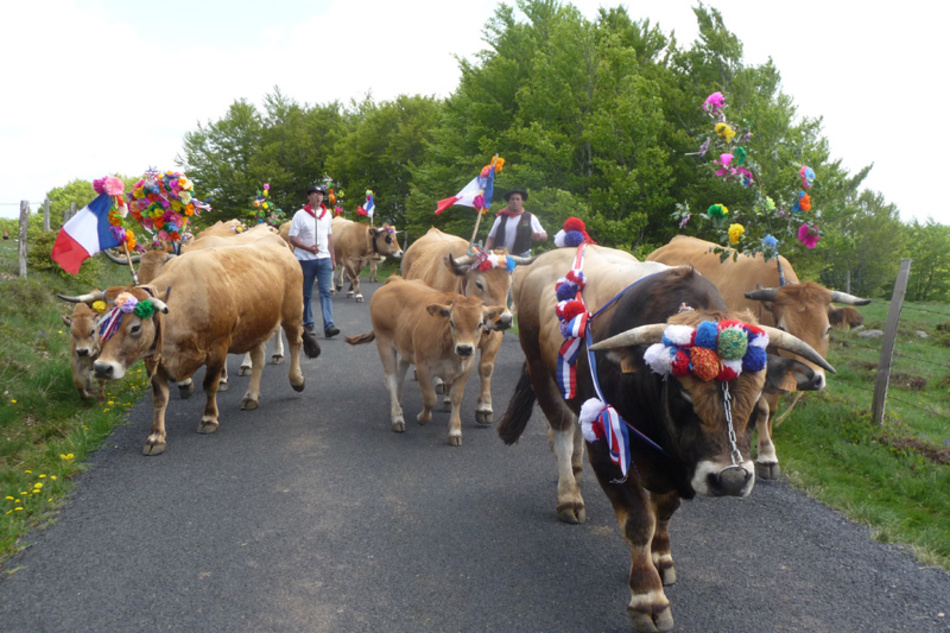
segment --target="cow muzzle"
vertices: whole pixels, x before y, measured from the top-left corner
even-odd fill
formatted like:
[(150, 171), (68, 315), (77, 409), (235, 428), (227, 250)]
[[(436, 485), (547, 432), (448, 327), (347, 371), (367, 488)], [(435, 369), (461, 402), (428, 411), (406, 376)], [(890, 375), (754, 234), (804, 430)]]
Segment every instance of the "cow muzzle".
[(125, 375), (125, 369), (121, 364), (114, 362), (97, 360), (93, 365), (95, 375), (97, 379), (115, 380), (122, 379)]
[(464, 357), (468, 357), (474, 355), (474, 346), (470, 344), (457, 344), (455, 347), (455, 351), (458, 356)]
[(720, 464), (709, 462), (701, 462), (693, 478), (693, 486), (697, 493), (712, 497), (731, 496), (744, 497), (750, 493), (754, 485), (755, 476), (752, 463), (744, 461), (741, 465), (731, 465), (724, 467)]

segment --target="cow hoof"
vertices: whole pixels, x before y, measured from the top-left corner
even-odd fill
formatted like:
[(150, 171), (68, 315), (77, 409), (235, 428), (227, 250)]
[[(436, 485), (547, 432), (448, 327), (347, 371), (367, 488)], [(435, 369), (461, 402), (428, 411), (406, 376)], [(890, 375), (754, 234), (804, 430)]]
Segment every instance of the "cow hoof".
[(417, 421), (420, 425), (424, 425), (430, 422), (432, 418), (431, 412), (424, 410), (417, 415)]
[(676, 572), (671, 559), (667, 561), (663, 561), (657, 570), (660, 576), (663, 585), (666, 586), (674, 585), (676, 582)]
[(444, 394), (445, 392), (444, 383), (440, 381), (437, 381), (434, 386), (434, 391), (435, 389), (436, 394)]
[(219, 382), (218, 389), (219, 392), (224, 392), (228, 390), (228, 383), (226, 382)]
[(143, 455), (148, 456), (156, 456), (161, 454), (165, 451), (166, 447), (166, 442), (153, 442), (150, 440), (146, 442), (146, 443), (143, 449)]
[(646, 613), (638, 609), (628, 608), (629, 613), (634, 631), (638, 633), (653, 633), (669, 631), (673, 629), (673, 620), (670, 607), (668, 606), (658, 608), (652, 613)]
[(197, 429), (198, 434), (211, 434), (215, 433), (218, 429), (219, 425), (216, 421), (206, 420), (202, 420)]
[(563, 522), (570, 524), (578, 524), (586, 522), (586, 506), (582, 503), (570, 503), (566, 504), (559, 504), (557, 510), (558, 519)]
[(179, 384), (179, 394), (182, 399), (187, 399), (194, 393), (195, 387), (193, 381), (190, 381), (186, 384)]
[(249, 366), (242, 365), (239, 369), (238, 375), (241, 376), (247, 376), (251, 374), (251, 367)]
[(348, 291), (347, 294), (347, 298), (354, 298), (354, 292), (352, 291)]
[(442, 410), (446, 412), (450, 412), (452, 408), (452, 404), (451, 400), (447, 399), (443, 401), (442, 406)]
[(291, 381), (291, 385), (295, 392), (299, 392), (303, 391), (305, 387), (305, 379), (301, 378), (300, 382), (298, 383)]
[(241, 410), (256, 410), (259, 406), (259, 400), (249, 396), (245, 396), (241, 404)]
[(459, 435), (450, 435), (448, 438), (448, 444), (452, 446), (462, 446), (462, 437)]
[(764, 480), (776, 480), (780, 478), (781, 472), (780, 467), (778, 462), (770, 463), (759, 462), (755, 463), (756, 477)]
[(403, 419), (400, 419), (392, 422), (392, 431), (399, 433), (405, 433), (405, 423)]
[(284, 357), (285, 356), (276, 354), (272, 356), (272, 364), (278, 365), (283, 363), (284, 361)]
[(359, 294), (354, 296), (354, 298), (356, 302), (360, 303), (364, 302), (364, 298), (362, 294)]
[(493, 410), (487, 410), (485, 411), (476, 411), (475, 416), (477, 424), (478, 423), (485, 426), (491, 425), (493, 422)]

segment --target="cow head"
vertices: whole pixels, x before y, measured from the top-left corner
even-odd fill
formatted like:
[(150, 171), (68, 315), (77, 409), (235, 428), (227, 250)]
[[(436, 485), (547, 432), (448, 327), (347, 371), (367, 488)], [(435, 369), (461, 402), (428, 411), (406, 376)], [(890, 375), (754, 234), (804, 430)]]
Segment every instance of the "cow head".
[[(867, 305), (871, 300), (859, 298), (849, 294), (830, 290), (812, 281), (802, 284), (789, 284), (775, 288), (761, 288), (745, 293), (747, 299), (759, 301), (776, 327), (789, 333), (806, 343), (823, 357), (827, 356), (832, 326), (845, 320), (851, 322), (855, 320), (853, 313), (857, 311), (850, 307), (847, 314), (841, 312), (832, 302), (850, 305)], [(824, 372), (820, 365), (811, 363), (819, 383), (818, 389), (824, 388), (826, 383)]]
[(403, 251), (398, 242), (395, 229), (387, 223), (380, 227), (368, 227), (369, 234), (374, 254), (379, 256), (401, 258), (403, 255)]
[(431, 304), (426, 307), (429, 314), (436, 318), (446, 320), (452, 343), (452, 349), (455, 354), (463, 358), (473, 356), (478, 346), (482, 331), (490, 328), (490, 324), (496, 323), (504, 312), (508, 312), (504, 306), (485, 306), (480, 299), (472, 297), (459, 297), (446, 304)]
[(59, 295), (62, 299), (76, 303), (107, 302), (109, 308), (97, 321), (97, 333), (102, 339), (99, 356), (94, 364), (95, 376), (100, 379), (120, 379), (124, 377), (128, 369), (142, 358), (160, 354), (164, 321), (168, 308), (164, 301), (156, 297), (154, 288), (146, 286), (127, 287), (115, 286), (103, 292), (93, 292), (74, 297)]
[[(613, 376), (615, 383), (627, 386), (613, 389), (614, 399), (610, 401), (622, 416), (635, 426), (641, 425), (650, 429), (648, 434), (665, 446), (685, 468), (682, 481), (677, 483), (683, 496), (689, 497), (696, 493), (713, 496), (731, 495), (746, 496), (754, 484), (754, 464), (751, 458), (751, 439), (757, 417), (769, 411), (761, 399), (769, 378), (787, 375), (783, 372), (768, 372), (766, 363), (762, 363), (727, 380), (701, 375), (691, 362), (685, 372), (661, 374), (652, 360), (648, 366), (645, 356), (650, 357), (648, 345), (669, 345), (669, 325), (682, 325), (698, 329), (702, 322), (720, 322), (727, 317), (755, 325), (751, 313), (744, 311), (737, 314), (707, 310), (688, 310), (671, 316), (666, 322), (638, 326), (592, 345), (591, 350), (606, 350), (608, 359), (617, 365), (620, 373)], [(767, 335), (769, 344), (797, 355), (828, 371), (835, 371), (814, 349), (788, 333), (773, 327), (759, 326)], [(722, 363), (716, 355), (711, 362)]]
[[(465, 255), (456, 259), (451, 253), (445, 259), (446, 266), (460, 279), (460, 294), (480, 299), (485, 305), (507, 306), (511, 282), (511, 274), (507, 265), (509, 259), (516, 265), (526, 265), (531, 263), (534, 258), (529, 258), (510, 256), (506, 248), (498, 248), (480, 259), (471, 255)], [(513, 323), (513, 315), (506, 307), (496, 323), (489, 327), (490, 330), (502, 330), (510, 328)]]
[(97, 324), (99, 313), (84, 303), (77, 303), (71, 315), (62, 317), (64, 324), (70, 329), (71, 341), (71, 346), (77, 356), (82, 357), (94, 358), (98, 355), (101, 341), (98, 332)]

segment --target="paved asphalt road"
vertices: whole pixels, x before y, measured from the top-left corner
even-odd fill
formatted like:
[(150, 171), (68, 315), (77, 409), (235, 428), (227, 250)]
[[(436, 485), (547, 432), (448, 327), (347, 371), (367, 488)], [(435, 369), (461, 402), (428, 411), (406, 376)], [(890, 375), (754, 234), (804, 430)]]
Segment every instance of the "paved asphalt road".
[[(474, 382), (470, 382), (464, 405), (462, 447), (447, 446), (447, 412), (423, 428), (413, 422), (421, 401), (416, 383), (406, 384), (407, 433), (393, 434), (375, 344), (352, 348), (340, 338), (324, 342), (321, 358), (303, 361), (308, 386), (299, 395), (289, 387), (285, 366), (267, 366), (261, 408), (250, 413), (238, 410), (247, 380), (233, 374), (231, 390), (219, 395), (222, 425), (215, 436), (195, 434), (204, 398), (173, 399), (168, 410), (168, 450), (163, 456), (141, 456), (151, 417), (151, 398), (145, 397), (93, 458), (95, 468), (79, 478), (76, 492), (54, 525), (29, 537), (30, 546), (7, 563), (0, 581), (0, 629), (3, 633), (206, 632), (629, 632), (627, 575), (629, 557), (608, 504), (589, 471), (584, 485), (589, 521), (580, 527), (562, 524), (554, 516), (556, 473), (539, 410), (519, 444), (506, 448), (492, 429), (474, 422)], [(748, 499), (698, 499), (684, 504), (670, 527), (679, 582), (668, 589), (678, 632), (805, 632), (950, 631), (950, 575), (918, 563), (905, 551), (869, 540), (868, 531), (782, 483), (759, 482)], [(508, 334), (495, 370), (495, 411), (500, 415), (520, 372), (521, 354), (516, 337)], [(369, 330), (368, 304), (336, 298), (336, 321), (346, 335)]]

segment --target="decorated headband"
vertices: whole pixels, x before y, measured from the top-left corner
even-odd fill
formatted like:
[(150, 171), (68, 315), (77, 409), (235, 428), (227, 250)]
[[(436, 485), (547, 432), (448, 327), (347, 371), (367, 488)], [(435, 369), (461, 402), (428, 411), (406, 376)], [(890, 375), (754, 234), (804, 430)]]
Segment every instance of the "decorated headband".
[(153, 302), (149, 299), (141, 301), (128, 292), (118, 294), (114, 302), (114, 307), (104, 314), (99, 321), (99, 333), (103, 341), (110, 339), (121, 325), (122, 315), (131, 313), (143, 320), (149, 318), (155, 314), (156, 308)]
[(696, 328), (686, 325), (670, 325), (665, 329), (662, 342), (649, 346), (644, 355), (644, 361), (654, 372), (663, 376), (673, 375), (679, 377), (685, 376), (691, 373), (702, 380), (707, 381), (714, 379), (728, 381), (736, 378), (742, 371), (757, 372), (765, 368), (767, 363), (766, 347), (769, 341), (767, 334), (755, 325), (731, 319), (718, 322), (704, 320)]
[(512, 258), (498, 255), (493, 252), (489, 252), (476, 245), (469, 252), (474, 258), (470, 268), (485, 272), (497, 268), (505, 268), (509, 273), (513, 272), (516, 265)]

